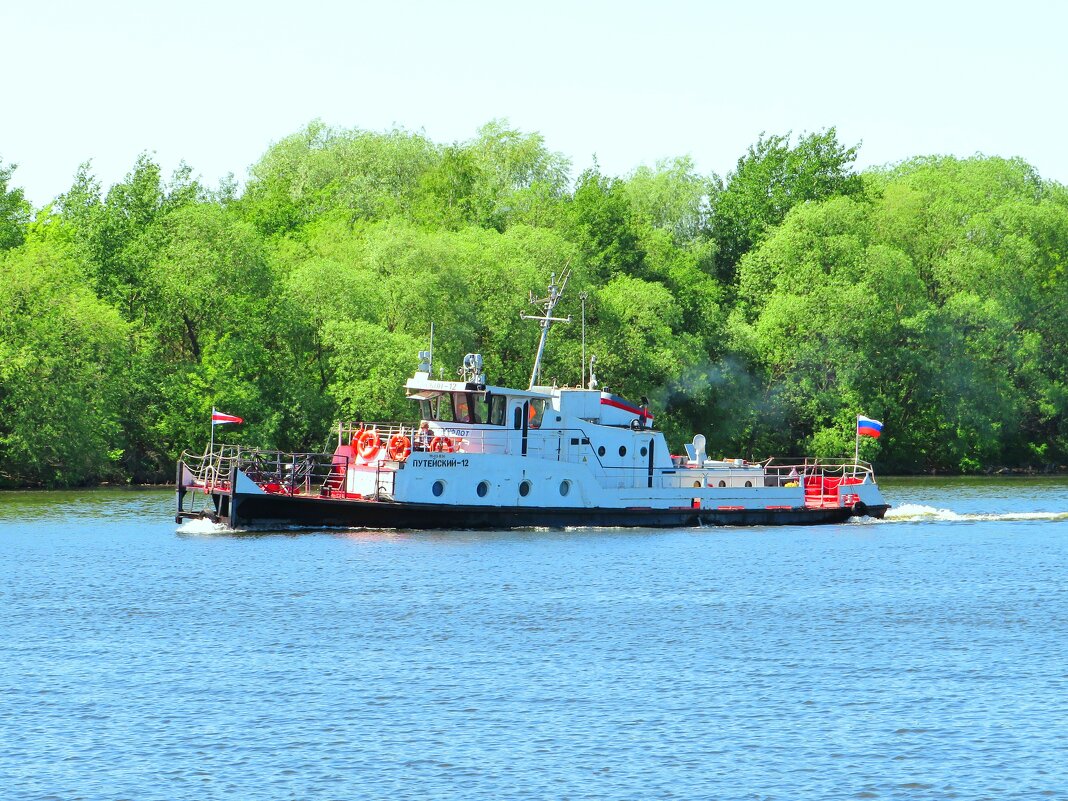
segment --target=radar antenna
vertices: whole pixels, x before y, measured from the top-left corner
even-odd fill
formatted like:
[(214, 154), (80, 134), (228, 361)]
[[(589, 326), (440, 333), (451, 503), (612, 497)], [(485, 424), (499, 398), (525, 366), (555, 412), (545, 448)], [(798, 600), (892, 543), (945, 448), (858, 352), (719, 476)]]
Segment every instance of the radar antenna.
[(531, 304), (542, 308), (544, 313), (540, 315), (534, 315), (520, 314), (521, 319), (536, 320), (540, 322), (541, 332), (540, 340), (531, 376), (529, 388), (533, 388), (540, 380), (541, 372), (541, 364), (549, 328), (553, 322), (571, 323), (572, 319), (570, 315), (566, 318), (553, 317), (552, 313), (563, 294), (571, 274), (570, 270), (565, 266), (560, 285), (556, 285), (556, 273), (552, 272), (547, 297), (537, 299), (531, 291), (529, 300)]

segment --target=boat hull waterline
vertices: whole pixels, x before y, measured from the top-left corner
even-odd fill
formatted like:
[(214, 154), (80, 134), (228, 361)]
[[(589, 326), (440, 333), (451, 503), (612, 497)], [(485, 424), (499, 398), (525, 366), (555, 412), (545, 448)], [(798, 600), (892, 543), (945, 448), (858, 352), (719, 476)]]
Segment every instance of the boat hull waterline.
[(854, 517), (882, 518), (889, 507), (885, 504), (874, 506), (859, 503), (852, 507), (824, 508), (793, 507), (786, 509), (731, 508), (727, 509), (685, 507), (664, 509), (638, 508), (597, 508), (465, 506), (415, 503), (399, 504), (370, 500), (355, 500), (273, 495), (241, 495), (219, 494), (214, 502), (225, 514), (180, 515), (177, 521), (193, 517), (205, 517), (234, 528), (317, 527), (418, 530), (492, 530), (542, 528), (554, 529), (607, 527), (676, 528), (723, 526), (817, 525), (842, 523)]

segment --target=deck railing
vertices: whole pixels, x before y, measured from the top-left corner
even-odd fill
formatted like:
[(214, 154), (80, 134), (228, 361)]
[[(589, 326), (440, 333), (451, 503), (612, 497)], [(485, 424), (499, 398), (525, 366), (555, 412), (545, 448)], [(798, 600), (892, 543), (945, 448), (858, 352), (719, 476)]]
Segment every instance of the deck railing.
[(294, 495), (328, 495), (342, 490), (345, 476), (350, 461), (347, 457), (328, 453), (305, 453), (256, 449), (220, 444), (202, 454), (183, 453), (179, 461), (177, 482), (179, 491), (200, 491), (206, 495), (231, 492), (233, 478), (239, 470), (266, 492)]
[(875, 476), (871, 463), (850, 458), (824, 459), (805, 457), (773, 457), (762, 462), (766, 477), (789, 481), (796, 480), (800, 482), (817, 477), (827, 479), (838, 479), (840, 483), (847, 479), (860, 479), (851, 483), (859, 483)]

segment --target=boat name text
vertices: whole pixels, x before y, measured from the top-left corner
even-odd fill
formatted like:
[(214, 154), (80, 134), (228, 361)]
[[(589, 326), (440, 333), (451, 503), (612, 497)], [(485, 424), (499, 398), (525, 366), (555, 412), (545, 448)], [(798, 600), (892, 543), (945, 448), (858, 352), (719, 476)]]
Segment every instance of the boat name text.
[(409, 464), (414, 468), (453, 468), (458, 467), (465, 468), (469, 467), (469, 459), (463, 458), (414, 458), (409, 460)]

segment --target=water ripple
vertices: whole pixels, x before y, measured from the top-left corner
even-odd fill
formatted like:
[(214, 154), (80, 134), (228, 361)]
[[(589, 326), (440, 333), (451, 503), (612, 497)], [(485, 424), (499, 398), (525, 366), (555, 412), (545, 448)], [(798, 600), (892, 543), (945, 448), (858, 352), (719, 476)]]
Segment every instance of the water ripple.
[(28, 494), (0, 502), (0, 798), (7, 799), (557, 799), (1068, 799), (1068, 583), (1067, 482), (1055, 483), (887, 483), (896, 514), (887, 525), (661, 531), (407, 532), (290, 532), (261, 536), (212, 530), (174, 532), (170, 493), (76, 493), (44, 508)]

